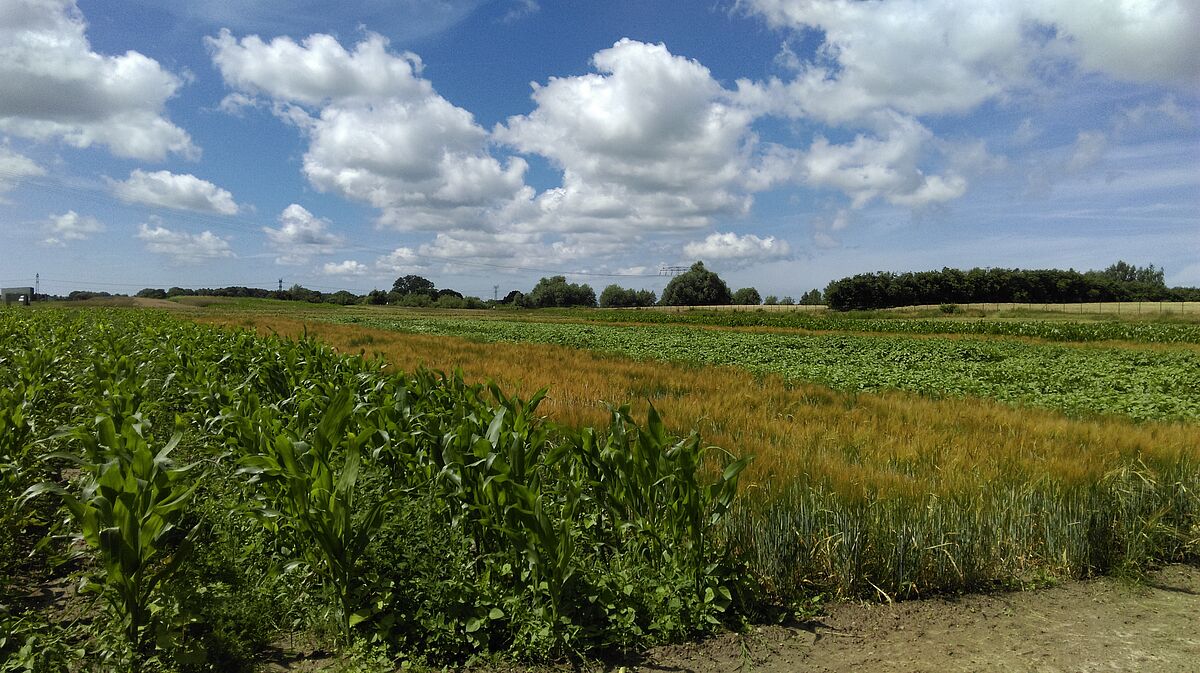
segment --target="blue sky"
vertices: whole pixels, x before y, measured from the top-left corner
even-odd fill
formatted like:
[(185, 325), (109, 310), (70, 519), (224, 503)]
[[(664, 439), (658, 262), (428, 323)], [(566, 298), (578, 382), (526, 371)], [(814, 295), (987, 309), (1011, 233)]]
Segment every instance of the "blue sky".
[(658, 268), (702, 259), (736, 287), (755, 285), (763, 294), (794, 295), (862, 271), (981, 266), (1102, 268), (1119, 259), (1165, 267), (1170, 284), (1200, 285), (1200, 41), (1200, 8), (1191, 0), (976, 0), (799, 0), (551, 2), (547, 0), (367, 0), (240, 3), (233, 0), (0, 0), (0, 283), (24, 286), (40, 272), (44, 292), (90, 289), (132, 293), (143, 287), (299, 284), (364, 292), (411, 272), (479, 297), (530, 287), (543, 275), (566, 273), (578, 281), (662, 290)]

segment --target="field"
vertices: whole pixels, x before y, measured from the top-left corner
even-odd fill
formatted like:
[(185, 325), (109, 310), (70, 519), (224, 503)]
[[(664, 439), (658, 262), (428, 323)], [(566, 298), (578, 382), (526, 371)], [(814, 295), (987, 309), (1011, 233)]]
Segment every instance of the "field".
[[(1033, 587), (1062, 578), (1119, 572), (1136, 575), (1159, 562), (1196, 560), (1200, 547), (1199, 355), (1185, 323), (1049, 323), (1063, 332), (1004, 332), (1009, 321), (822, 317), (822, 326), (728, 324), (705, 313), (656, 314), (684, 320), (632, 325), (609, 312), (453, 314), (358, 307), (301, 312), (280, 303), (194, 301), (171, 316), (136, 309), (0, 313), (6, 502), (0, 561), (12, 582), (0, 602), (33, 610), (0, 612), (0, 652), (16, 644), (77, 661), (73, 648), (145, 665), (208, 670), (188, 659), (223, 656), (224, 671), (259, 662), (283, 634), (307, 634), (359, 661), (456, 662), (486, 652), (533, 660), (674, 642), (745, 620), (779, 620), (810, 615), (814, 598), (865, 597), (884, 601), (975, 589)], [(125, 521), (95, 497), (132, 479), (155, 485), (163, 527)], [(46, 609), (20, 586), (52, 592), (68, 575), (91, 577), (100, 602), (61, 601)], [(131, 555), (101, 530), (139, 531), (143, 552)], [(958, 323), (988, 325), (989, 332), (952, 333)], [(421, 366), (460, 374), (446, 378), (420, 372)]]
[(736, 366), (761, 374), (777, 374), (789, 380), (813, 381), (849, 391), (907, 390), (938, 397), (981, 397), (1066, 411), (1075, 414), (1120, 414), (1136, 419), (1185, 420), (1200, 418), (1200, 351), (1192, 349), (1164, 350), (1123, 347), (1083, 347), (992, 339), (922, 338), (913, 335), (805, 334), (694, 329), (670, 325), (598, 325), (410, 315), (385, 318), (349, 316), (340, 319), (364, 326), (422, 334), (439, 334), (483, 341), (549, 343), (576, 349), (603, 351), (639, 359), (664, 359), (700, 365)]

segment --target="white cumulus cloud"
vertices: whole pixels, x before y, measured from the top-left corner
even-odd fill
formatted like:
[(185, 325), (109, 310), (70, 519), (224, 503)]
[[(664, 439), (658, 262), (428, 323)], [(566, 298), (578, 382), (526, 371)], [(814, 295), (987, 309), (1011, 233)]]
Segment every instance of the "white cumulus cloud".
[(128, 203), (137, 203), (174, 209), (229, 215), (238, 214), (239, 208), (230, 192), (191, 174), (177, 174), (166, 171), (146, 172), (135, 168), (126, 181), (112, 183), (114, 193), (122, 200)]
[(761, 160), (759, 142), (751, 130), (753, 113), (731, 102), (730, 95), (701, 63), (671, 53), (665, 46), (624, 39), (592, 56), (595, 73), (571, 77), (558, 77), (534, 86), (535, 109), (527, 115), (513, 116), (494, 130), (495, 138), (523, 152), (548, 157), (563, 173), (562, 185), (538, 196), (536, 212), (530, 215), (539, 230), (603, 231), (614, 228), (651, 233), (705, 228), (715, 216), (746, 213), (752, 203), (750, 193), (788, 176), (791, 167)]
[(89, 216), (81, 216), (72, 209), (63, 214), (51, 217), (41, 224), (45, 236), (43, 244), (61, 246), (71, 241), (85, 240), (94, 234), (104, 232), (104, 226), (96, 218)]
[(852, 207), (859, 209), (877, 198), (896, 205), (917, 207), (953, 200), (963, 195), (967, 188), (967, 179), (958, 173), (948, 172), (944, 175), (929, 175), (920, 168), (922, 156), (933, 134), (913, 118), (894, 115), (883, 125), (881, 135), (859, 134), (849, 143), (835, 144), (820, 136), (815, 139), (802, 160), (802, 179), (811, 186), (835, 188), (850, 197)]
[(402, 275), (426, 270), (427, 266), (413, 249), (408, 247), (399, 247), (389, 253), (378, 258), (375, 263), (375, 268), (382, 273), (397, 274)]
[[(24, 178), (45, 175), (45, 170), (31, 159), (0, 145), (0, 194), (10, 190)], [(0, 203), (4, 202), (0, 198)]]
[(1000, 99), (1033, 85), (1040, 75), (1032, 65), (1065, 60), (1085, 72), (1098, 72), (1123, 80), (1194, 84), (1200, 81), (1200, 6), (1192, 0), (1102, 0), (1079, 2), (1072, 0), (983, 0), (967, 3), (954, 0), (740, 0), (743, 9), (762, 15), (770, 25), (821, 37), (816, 57), (800, 64), (793, 80), (739, 81), (742, 100), (761, 109), (840, 124), (889, 107), (913, 115), (968, 112), (988, 100)]
[(401, 229), (443, 230), (458, 227), (484, 227), (493, 224), (495, 211), (516, 200), (528, 200), (533, 193), (523, 184), (527, 163), (519, 157), (502, 163), (487, 151), (488, 133), (476, 123), (472, 114), (438, 95), (429, 82), (420, 77), (421, 60), (412, 53), (392, 53), (384, 37), (371, 33), (349, 51), (330, 35), (312, 35), (299, 43), (285, 36), (266, 42), (254, 35), (238, 40), (226, 30), (207, 41), (213, 58), (226, 83), (236, 91), (238, 108), (251, 103), (246, 95), (267, 97), (279, 115), (306, 132), (310, 143), (302, 164), (309, 182), (322, 191), (332, 192), (381, 209), (381, 223)]
[(113, 57), (94, 52), (86, 36), (86, 23), (74, 0), (5, 0), (0, 3), (0, 131), (37, 140), (59, 139), (73, 147), (107, 146), (114, 155), (157, 161), (172, 153), (195, 158), (199, 153), (188, 134), (165, 117), (164, 105), (182, 85), (182, 80), (152, 59), (133, 50)]
[(791, 255), (790, 245), (786, 241), (770, 236), (762, 238), (752, 234), (739, 235), (732, 232), (722, 233), (716, 232), (699, 241), (688, 242), (684, 247), (684, 253), (688, 258), (706, 261), (717, 261), (740, 265), (747, 265), (760, 262), (785, 259)]
[(271, 245), (279, 255), (276, 259), (277, 264), (293, 265), (306, 263), (313, 256), (334, 253), (344, 242), (344, 238), (327, 230), (331, 223), (326, 219), (317, 217), (298, 204), (291, 204), (283, 210), (279, 217), (280, 228), (276, 229), (266, 227), (262, 229)]
[(233, 252), (227, 239), (218, 236), (207, 230), (197, 234), (191, 234), (187, 232), (167, 229), (158, 217), (151, 217), (150, 222), (141, 224), (135, 237), (144, 242), (146, 249), (152, 253), (166, 255), (180, 263), (191, 264), (219, 258), (232, 257)]
[(369, 267), (355, 260), (346, 260), (339, 263), (332, 262), (324, 264), (323, 271), (324, 275), (343, 276), (361, 276), (369, 273)]

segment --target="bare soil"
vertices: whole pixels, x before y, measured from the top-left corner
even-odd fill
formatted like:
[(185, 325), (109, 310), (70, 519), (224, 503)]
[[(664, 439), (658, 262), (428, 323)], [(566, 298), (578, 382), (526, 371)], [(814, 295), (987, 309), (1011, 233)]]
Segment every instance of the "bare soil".
[(1026, 672), (1049, 673), (1121, 671), (1152, 673), (1200, 673), (1200, 567), (1176, 565), (1163, 568), (1138, 584), (1111, 578), (1069, 583), (1036, 591), (930, 599), (890, 604), (842, 604), (831, 606), (823, 618), (806, 628), (762, 627), (745, 634), (724, 634), (701, 643), (655, 649), (639, 661), (624, 664), (630, 673), (659, 671), (706, 673), (733, 671), (764, 673), (803, 671), (815, 673), (855, 672)]

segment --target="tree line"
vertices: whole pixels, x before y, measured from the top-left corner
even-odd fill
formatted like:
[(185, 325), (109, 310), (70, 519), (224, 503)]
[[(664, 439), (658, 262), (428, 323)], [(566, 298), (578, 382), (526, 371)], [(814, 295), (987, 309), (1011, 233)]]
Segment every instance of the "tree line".
[(963, 303), (1066, 303), (1124, 301), (1200, 301), (1200, 288), (1166, 287), (1163, 270), (1152, 265), (1142, 267), (1119, 261), (1103, 270), (1079, 272), (1074, 270), (1038, 269), (973, 268), (968, 270), (945, 268), (939, 271), (894, 273), (890, 272), (864, 273), (830, 282), (824, 293), (825, 303), (833, 310), (864, 310), (919, 305)]
[[(345, 290), (326, 293), (296, 284), (287, 289), (273, 290), (240, 286), (190, 289), (179, 287), (142, 289), (134, 295), (141, 298), (168, 299), (184, 296), (203, 296), (270, 299), (344, 305), (364, 304), (459, 309), (481, 309), (501, 305), (523, 308), (587, 307), (617, 308), (622, 307), (731, 305), (820, 304), (824, 300), (821, 291), (814, 289), (801, 296), (798, 303), (791, 297), (761, 296), (757, 289), (750, 287), (733, 290), (715, 273), (698, 260), (686, 272), (671, 278), (660, 297), (652, 290), (626, 288), (616, 284), (609, 285), (598, 295), (589, 284), (569, 283), (565, 276), (542, 277), (528, 293), (514, 290), (498, 300), (484, 300), (447, 288), (438, 288), (433, 281), (418, 275), (406, 275), (396, 279), (390, 291), (376, 290), (361, 295)], [(74, 291), (65, 297), (40, 296), (49, 299), (83, 300), (100, 297), (125, 296), (106, 292)]]
[[(598, 297), (590, 285), (569, 283), (564, 276), (543, 277), (529, 293), (510, 292), (501, 303), (527, 308), (572, 307), (592, 307), (613, 308), (662, 306), (756, 305), (765, 304), (796, 304), (791, 297), (766, 296), (765, 300), (755, 288), (749, 287), (734, 291), (714, 272), (706, 268), (702, 261), (697, 261), (685, 272), (672, 278), (659, 298), (652, 290), (625, 288), (616, 284), (607, 285)], [(823, 294), (818, 290), (812, 290), (801, 297), (800, 303), (821, 304)]]

